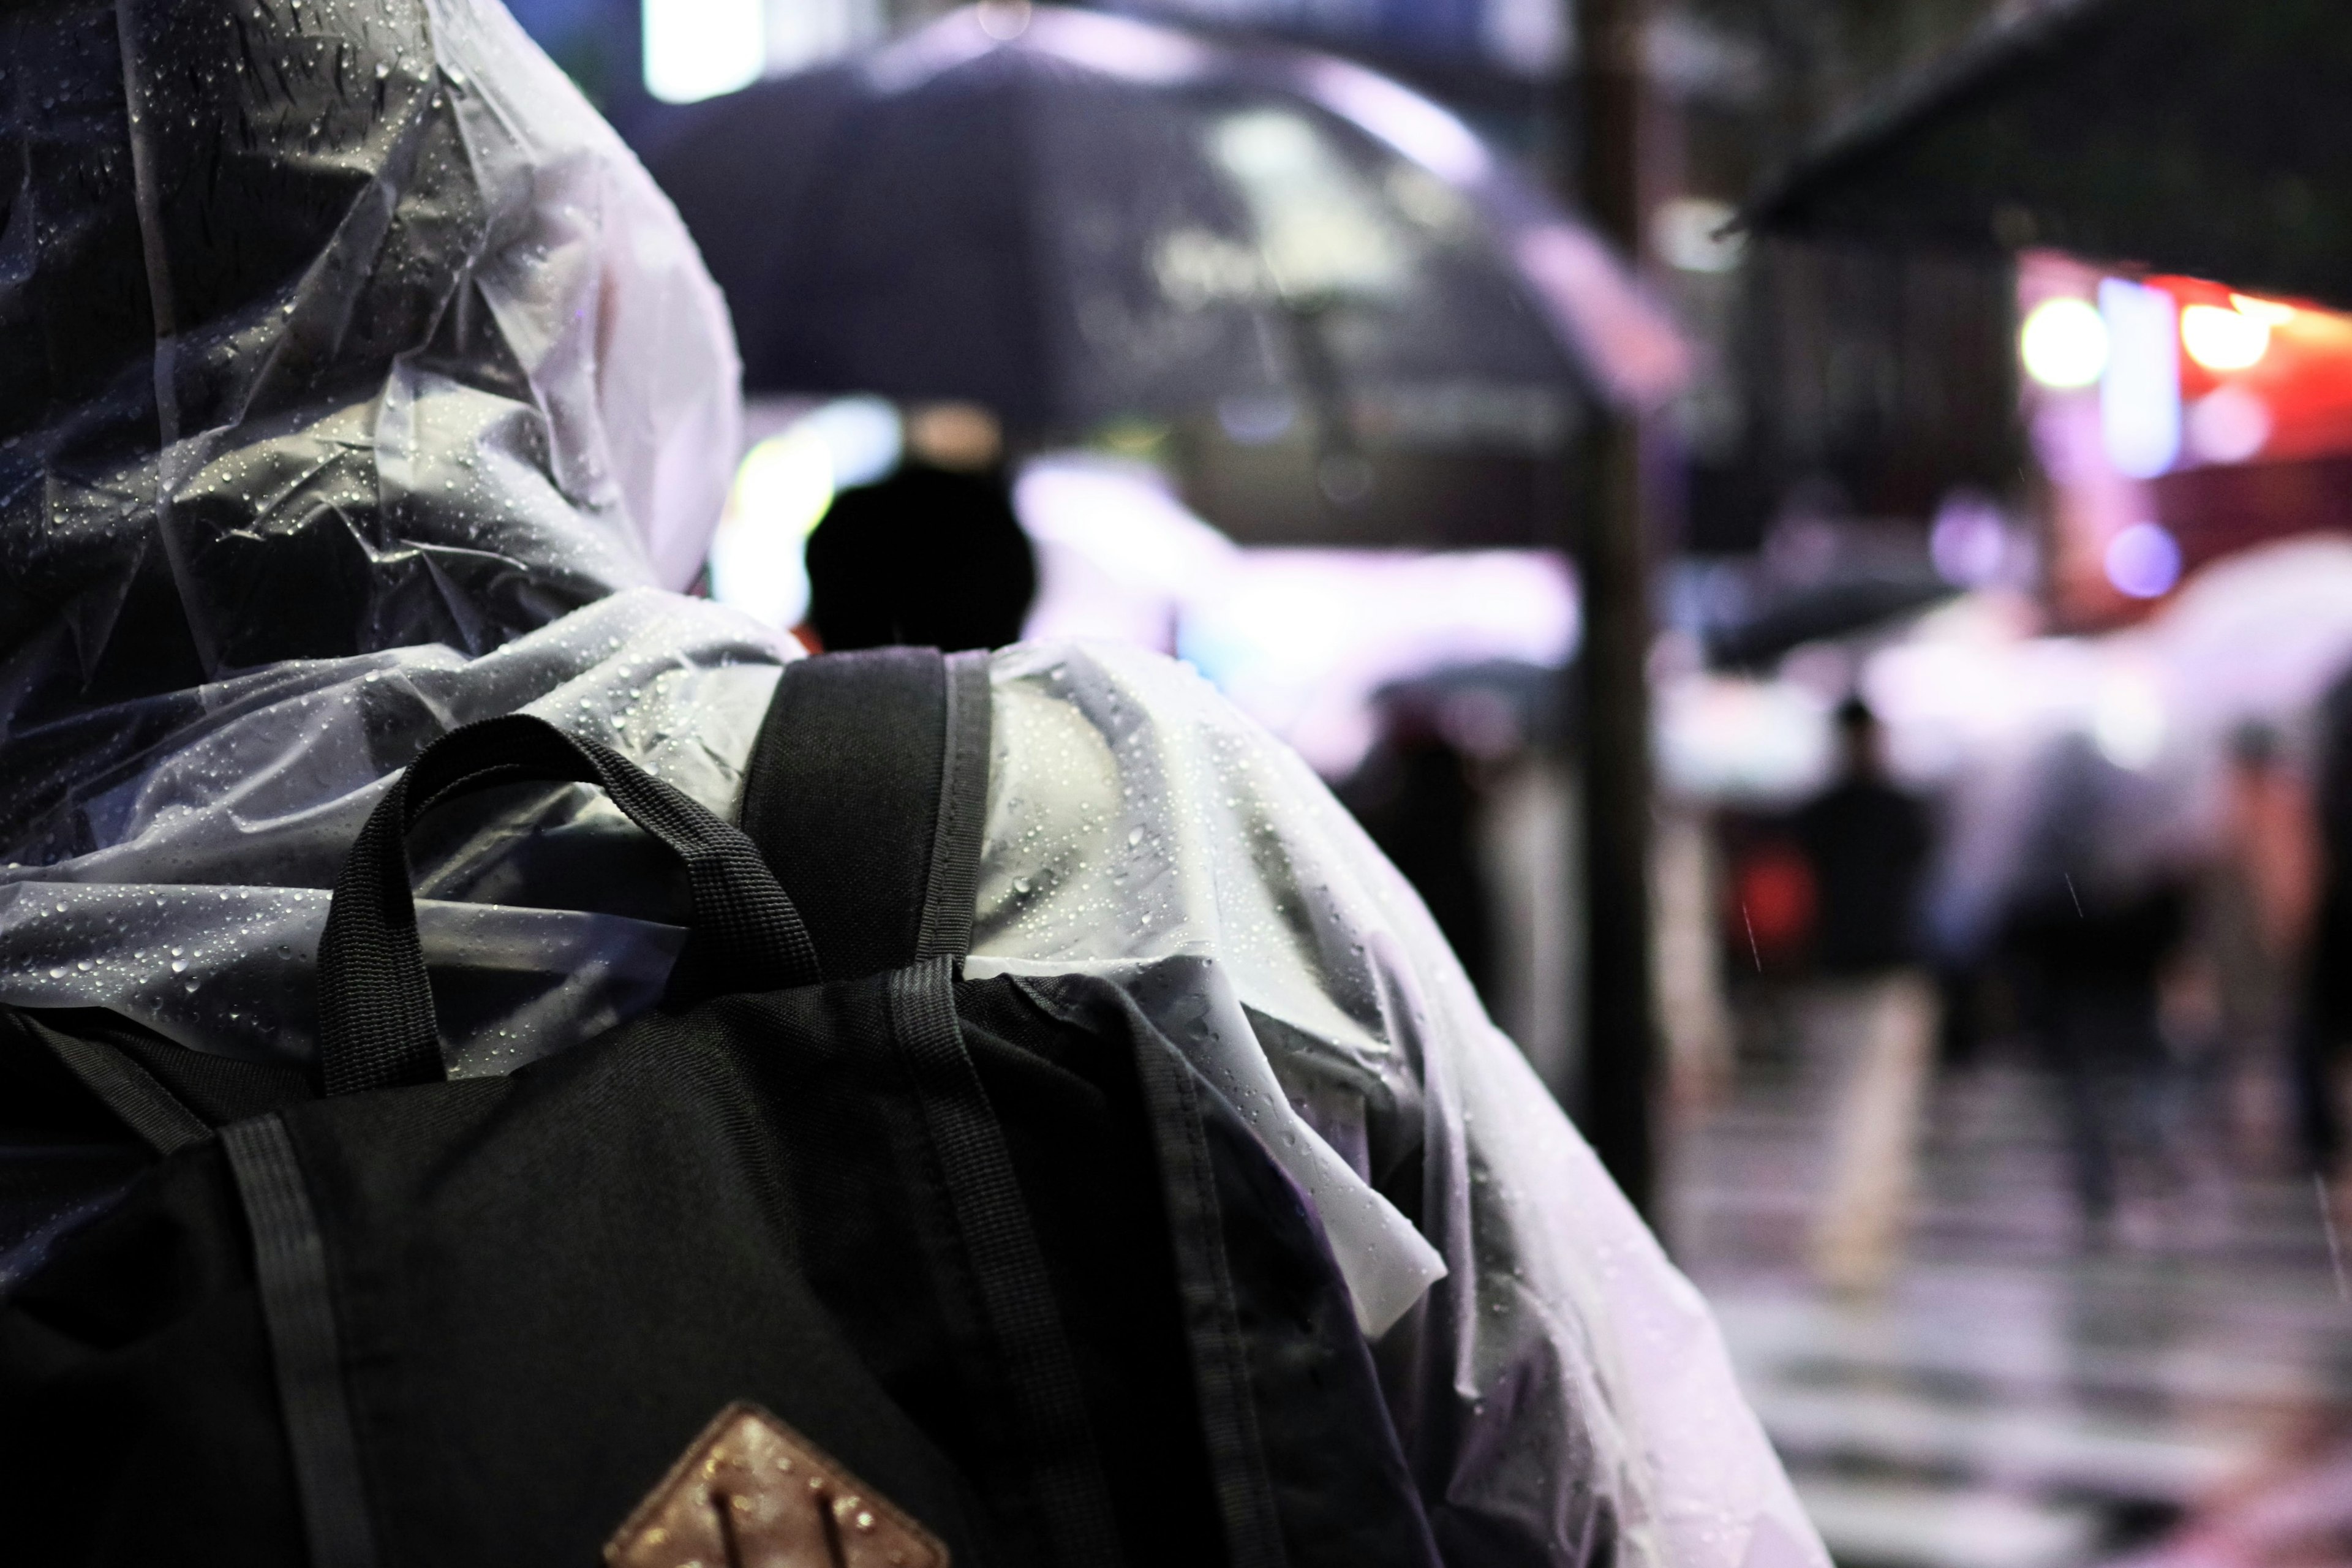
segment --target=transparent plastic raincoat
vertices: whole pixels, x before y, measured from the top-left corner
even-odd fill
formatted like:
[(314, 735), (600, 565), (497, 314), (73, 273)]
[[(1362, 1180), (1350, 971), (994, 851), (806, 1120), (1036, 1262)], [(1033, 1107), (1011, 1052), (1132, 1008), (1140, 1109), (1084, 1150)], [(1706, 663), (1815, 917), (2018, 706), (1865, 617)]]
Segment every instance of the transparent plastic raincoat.
[[(476, 718), (525, 710), (617, 746), (721, 813), (730, 812), (787, 643), (682, 589), (697, 572), (738, 442), (734, 353), (723, 307), (667, 204), (596, 115), (496, 5), (463, 0), (121, 0), (14, 7), (0, 18), (0, 149), (12, 174), (0, 235), (0, 1002), (117, 1010), (198, 1051), (300, 1061), (311, 1052), (310, 962), (334, 871), (389, 777), (436, 734)], [(1307, 770), (1178, 665), (1111, 647), (1023, 646), (995, 658), (995, 745), (972, 973), (1093, 971), (1112, 977), (1226, 1086), (1317, 1203), (1340, 1258), (1449, 1561), (1461, 1564), (1628, 1563), (1731, 1568), (1825, 1561), (1731, 1375), (1710, 1318), (1480, 1006), (1423, 910)], [(531, 784), (441, 812), (416, 842), (421, 920), (455, 1073), (497, 1073), (587, 1037), (656, 997), (681, 938), (670, 868), (591, 791)], [(0, 1258), (0, 1289), (35, 1253)]]

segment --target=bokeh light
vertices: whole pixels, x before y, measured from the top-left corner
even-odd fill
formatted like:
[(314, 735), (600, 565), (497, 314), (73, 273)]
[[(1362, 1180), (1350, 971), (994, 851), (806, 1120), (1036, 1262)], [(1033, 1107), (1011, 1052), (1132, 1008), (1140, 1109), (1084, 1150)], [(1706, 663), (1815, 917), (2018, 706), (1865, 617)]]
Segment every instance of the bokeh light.
[(2187, 431), (2191, 450), (2202, 461), (2223, 464), (2243, 462), (2259, 454), (2273, 434), (2274, 420), (2267, 403), (2242, 386), (2225, 385), (2200, 399), (2189, 410)]
[(2225, 374), (2248, 369), (2260, 362), (2268, 351), (2271, 331), (2270, 325), (2237, 310), (2207, 305), (2189, 305), (2182, 310), (2179, 322), (2182, 343), (2190, 358), (2208, 370)]
[(839, 489), (879, 479), (900, 460), (904, 436), (898, 413), (888, 402), (869, 396), (833, 400), (801, 416), (781, 433), (752, 445), (739, 466), (709, 559), (711, 597), (774, 627), (790, 627), (805, 616), (809, 590), (804, 563), (805, 542)]
[(2021, 331), (2021, 354), (2027, 372), (2036, 382), (2054, 389), (2076, 389), (2095, 384), (2106, 368), (2109, 348), (2108, 331), (2099, 310), (2088, 300), (2068, 297), (2044, 300), (2029, 313)]
[(2156, 522), (2142, 521), (2120, 530), (2108, 543), (2103, 562), (2108, 581), (2120, 593), (2136, 599), (2154, 599), (2170, 591), (2179, 579), (2182, 562), (2179, 544), (2169, 531)]
[(671, 103), (691, 102), (740, 89), (759, 79), (767, 63), (766, 8), (761, 0), (646, 0), (641, 13), (645, 89), (656, 100)]

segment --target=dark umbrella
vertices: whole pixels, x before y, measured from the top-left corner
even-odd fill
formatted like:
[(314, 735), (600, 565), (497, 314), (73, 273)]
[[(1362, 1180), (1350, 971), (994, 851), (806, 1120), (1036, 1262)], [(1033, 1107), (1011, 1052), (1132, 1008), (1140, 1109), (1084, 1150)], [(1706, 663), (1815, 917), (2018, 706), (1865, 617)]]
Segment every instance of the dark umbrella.
[(1773, 184), (1749, 206), (1748, 221), (1765, 230), (1961, 250), (2047, 245), (2087, 257), (2223, 279), (2246, 289), (2352, 304), (2352, 6), (2340, 0), (2054, 0), (1987, 35), (1843, 131)]
[(1720, 666), (1747, 668), (1762, 666), (1807, 643), (1856, 635), (1950, 597), (1958, 590), (1933, 575), (1869, 574), (1837, 579), (1778, 595), (1748, 617), (1709, 629), (1706, 639), (1710, 660)]
[(1622, 402), (1656, 401), (1681, 375), (1681, 343), (1596, 240), (1541, 201), (1451, 114), (1394, 83), (1341, 61), (1293, 50), (1225, 47), (1126, 18), (1074, 10), (982, 8), (958, 13), (865, 58), (751, 88), (702, 108), (649, 156), (731, 302), (751, 390), (973, 399), (1019, 426), (1076, 426), (1133, 413), (1182, 414), (1223, 400), (1242, 417), (1295, 396), (1328, 411), (1369, 391), (1455, 403), (1471, 414), (1550, 409), (1579, 384)]

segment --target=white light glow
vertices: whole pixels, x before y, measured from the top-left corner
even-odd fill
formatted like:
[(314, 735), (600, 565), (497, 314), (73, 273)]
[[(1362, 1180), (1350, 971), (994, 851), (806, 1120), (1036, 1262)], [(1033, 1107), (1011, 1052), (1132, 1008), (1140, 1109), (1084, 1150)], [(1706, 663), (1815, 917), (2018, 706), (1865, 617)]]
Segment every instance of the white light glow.
[(2182, 344), (2192, 360), (2208, 370), (2221, 373), (2242, 371), (2258, 363), (2268, 352), (2271, 326), (2237, 310), (2191, 304), (2181, 312), (2179, 324)]
[(830, 460), (834, 486), (842, 489), (876, 482), (896, 468), (902, 457), (906, 436), (899, 414), (888, 401), (874, 396), (855, 396), (829, 402), (805, 416), (793, 431), (806, 430), (823, 441)]
[(2298, 312), (2294, 307), (2242, 294), (2231, 293), (2231, 305), (2237, 312), (2267, 327), (2282, 326), (2294, 320)]
[(2042, 301), (2029, 313), (2021, 331), (2021, 355), (2027, 372), (2038, 383), (2055, 389), (2075, 389), (2096, 384), (2106, 366), (2109, 348), (2106, 324), (2096, 307), (2078, 298), (2059, 298)]
[(1662, 779), (1676, 793), (1689, 798), (1793, 805), (1829, 781), (1835, 756), (1828, 705), (1815, 693), (1793, 682), (1694, 672), (1661, 683), (1656, 702), (1655, 758)]
[(764, 0), (644, 0), (642, 14), (645, 88), (655, 99), (670, 103), (690, 102), (737, 90), (761, 79), (768, 61)]
[(1285, 109), (1249, 109), (1221, 117), (1212, 127), (1208, 138), (1213, 160), (1233, 178), (1255, 223), (1262, 262), (1277, 291), (1289, 298), (1381, 296), (1402, 283), (1406, 258), (1377, 200), (1324, 132), (1302, 114)]
[(2160, 756), (2168, 730), (2163, 701), (2152, 679), (2137, 671), (2120, 669), (2110, 672), (2100, 683), (2090, 717), (2090, 736), (2100, 753), (2114, 765), (2133, 772), (2144, 771)]
[(873, 0), (762, 0), (765, 27), (764, 76), (785, 75), (841, 58), (878, 38), (883, 20)]
[(2099, 284), (2099, 306), (2107, 328), (2108, 364), (2100, 383), (2101, 431), (2106, 457), (2116, 472), (2129, 479), (2151, 479), (2168, 470), (2179, 455), (2181, 435), (2178, 310), (2174, 298), (2164, 290), (2110, 278)]
[(1163, 475), (1144, 466), (1081, 454), (1058, 454), (1026, 464), (1013, 489), (1016, 511), (1038, 554), (1039, 591), (1023, 632), (1026, 640), (1109, 639), (1173, 653), (1178, 626), (1188, 605), (1213, 597), (1234, 567), (1236, 546), (1179, 502)]
[(1554, 667), (1573, 654), (1580, 624), (1572, 572), (1563, 560), (1529, 550), (1455, 551), (1424, 554), (1383, 550), (1259, 549), (1239, 551), (1215, 590), (1192, 600), (1179, 628), (1178, 651), (1247, 713), (1288, 742), (1327, 777), (1343, 777), (1360, 763), (1378, 728), (1371, 696), (1388, 683), (1492, 659)]
[(835, 488), (833, 460), (824, 436), (805, 421), (790, 431), (755, 445), (741, 461), (709, 558), (711, 597), (773, 627), (789, 627), (804, 616), (810, 592), (803, 557), (806, 538), (831, 503)]
[(1727, 203), (1705, 197), (1679, 197), (1662, 203), (1652, 218), (1652, 243), (1659, 257), (1678, 270), (1712, 274), (1736, 269), (1746, 250), (1743, 234), (1723, 232), (1736, 219), (1736, 211)]

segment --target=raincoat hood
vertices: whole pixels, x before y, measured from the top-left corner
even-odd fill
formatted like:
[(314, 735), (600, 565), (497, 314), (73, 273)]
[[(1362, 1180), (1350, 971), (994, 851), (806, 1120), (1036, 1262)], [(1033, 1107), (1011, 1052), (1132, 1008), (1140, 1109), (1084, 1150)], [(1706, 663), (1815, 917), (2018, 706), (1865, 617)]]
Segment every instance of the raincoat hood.
[(671, 207), (614, 134), (498, 5), (464, 0), (262, 0), (238, 5), (121, 1), (27, 5), (0, 18), (0, 157), (15, 180), (0, 190), (0, 858), (49, 862), (103, 844), (88, 814), (148, 747), (205, 710), (204, 689), (264, 666), (434, 645), (477, 657), (617, 590), (686, 586), (699, 567), (739, 440), (738, 363), (723, 303)]

